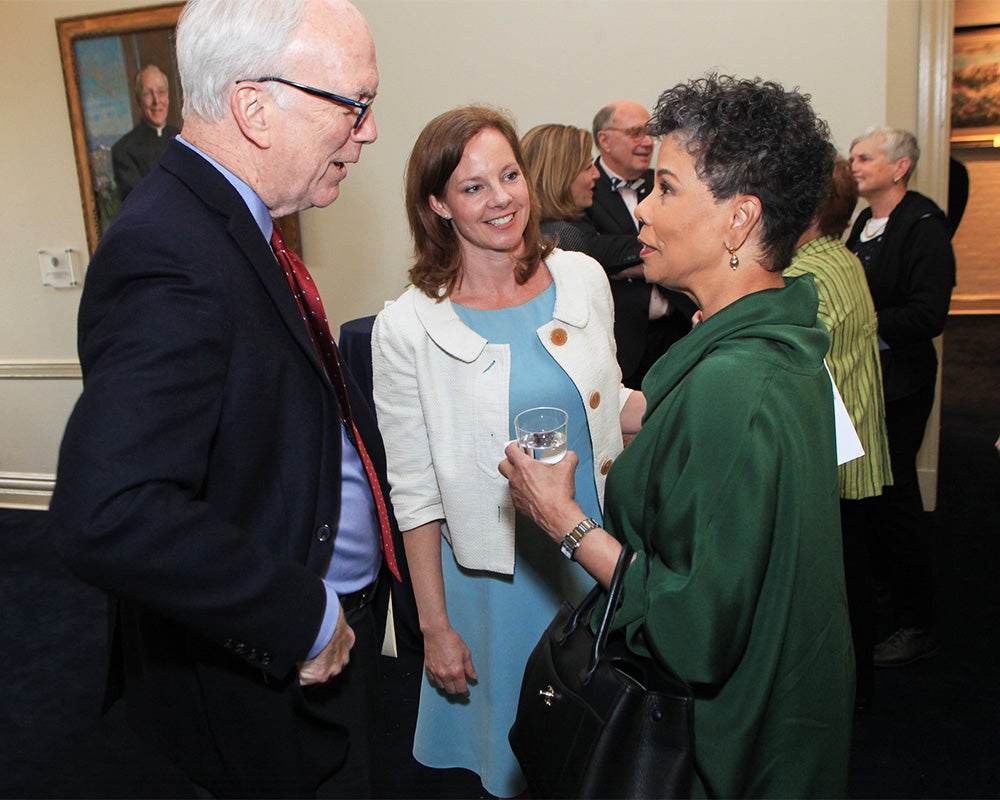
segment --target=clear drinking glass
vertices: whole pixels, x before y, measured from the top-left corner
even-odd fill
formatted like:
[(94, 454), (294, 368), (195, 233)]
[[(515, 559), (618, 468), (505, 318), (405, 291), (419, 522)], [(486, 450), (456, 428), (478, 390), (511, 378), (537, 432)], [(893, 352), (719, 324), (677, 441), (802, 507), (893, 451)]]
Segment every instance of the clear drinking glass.
[(537, 407), (520, 412), (515, 418), (514, 423), (518, 443), (522, 450), (537, 460), (547, 463), (556, 463), (563, 458), (567, 450), (567, 435), (568, 413), (562, 409), (551, 407)]

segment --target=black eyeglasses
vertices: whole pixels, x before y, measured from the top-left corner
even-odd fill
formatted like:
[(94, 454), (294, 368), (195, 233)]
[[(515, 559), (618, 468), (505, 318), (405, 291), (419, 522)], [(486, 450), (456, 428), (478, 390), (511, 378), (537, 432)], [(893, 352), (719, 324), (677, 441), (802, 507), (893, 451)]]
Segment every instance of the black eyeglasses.
[(354, 108), (358, 109), (358, 115), (352, 127), (355, 131), (361, 126), (373, 101), (363, 102), (349, 98), (276, 76), (264, 76), (254, 79), (239, 79), (235, 83), (250, 82), (278, 82), (292, 87), (311, 95)]
[(601, 130), (609, 130), (621, 132), (627, 137), (634, 139), (642, 138), (647, 135), (645, 125), (626, 128), (616, 127), (608, 127)]

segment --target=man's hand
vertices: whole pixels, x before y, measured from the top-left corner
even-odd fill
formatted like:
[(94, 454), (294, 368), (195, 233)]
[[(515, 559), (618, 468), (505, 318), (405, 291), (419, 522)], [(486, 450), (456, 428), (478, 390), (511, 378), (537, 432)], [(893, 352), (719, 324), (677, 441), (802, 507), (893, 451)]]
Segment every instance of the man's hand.
[(338, 619), (333, 636), (327, 644), (314, 658), (304, 662), (299, 667), (299, 677), (300, 685), (305, 686), (324, 683), (341, 672), (348, 663), (350, 656), (350, 651), (355, 641), (355, 635), (352, 628), (347, 624), (342, 606), (339, 610)]

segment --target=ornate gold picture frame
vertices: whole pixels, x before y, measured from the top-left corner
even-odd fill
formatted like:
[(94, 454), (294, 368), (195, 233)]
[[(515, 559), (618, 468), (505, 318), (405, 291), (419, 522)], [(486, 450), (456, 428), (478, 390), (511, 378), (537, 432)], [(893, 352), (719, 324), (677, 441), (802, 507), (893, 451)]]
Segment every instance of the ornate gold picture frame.
[[(93, 15), (77, 16), (55, 20), (62, 63), (88, 248), (91, 255), (121, 204), (111, 165), (111, 146), (139, 121), (141, 113), (133, 92), (134, 76), (144, 65), (155, 64), (167, 75), (170, 91), (168, 124), (179, 129), (181, 125), (182, 94), (175, 59), (174, 33), (184, 2), (173, 3)], [(298, 214), (280, 220), (287, 244), (302, 253)]]
[(954, 38), (952, 98), (952, 145), (960, 147), (1000, 147), (1000, 26), (957, 27)]

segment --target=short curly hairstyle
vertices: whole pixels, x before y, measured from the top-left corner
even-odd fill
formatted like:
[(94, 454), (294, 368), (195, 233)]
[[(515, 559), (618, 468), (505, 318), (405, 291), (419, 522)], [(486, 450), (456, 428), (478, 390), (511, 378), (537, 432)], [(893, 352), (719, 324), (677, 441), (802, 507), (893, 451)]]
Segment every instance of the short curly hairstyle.
[(799, 237), (809, 225), (820, 201), (826, 196), (833, 168), (835, 153), (827, 124), (814, 113), (808, 96), (796, 90), (786, 91), (780, 84), (759, 78), (743, 79), (712, 73), (705, 77), (679, 84), (662, 93), (646, 130), (654, 136), (676, 135), (695, 160), (695, 171), (718, 201), (742, 194), (755, 195), (761, 202), (762, 243), (764, 266), (770, 271), (782, 271), (789, 265)]
[(572, 221), (581, 217), (584, 211), (575, 204), (571, 188), (574, 180), (593, 163), (593, 153), (594, 141), (590, 132), (570, 125), (552, 124), (543, 124), (530, 129), (521, 140), (521, 147), (529, 177), (541, 208), (541, 218), (545, 221), (553, 220)]
[(463, 265), (459, 240), (451, 223), (438, 216), (430, 207), (429, 197), (443, 197), (450, 178), (460, 162), (468, 142), (485, 129), (496, 129), (507, 141), (526, 180), (531, 198), (531, 208), (523, 239), (526, 246), (516, 262), (516, 280), (522, 285), (534, 274), (540, 263), (553, 249), (553, 243), (542, 241), (540, 230), (540, 210), (528, 179), (514, 123), (503, 111), (486, 106), (473, 105), (457, 108), (439, 115), (430, 121), (418, 136), (407, 163), (405, 182), (405, 206), (414, 243), (415, 261), (409, 272), (410, 282), (430, 298), (443, 299), (451, 295), (459, 281)]

